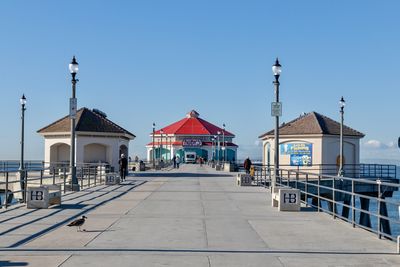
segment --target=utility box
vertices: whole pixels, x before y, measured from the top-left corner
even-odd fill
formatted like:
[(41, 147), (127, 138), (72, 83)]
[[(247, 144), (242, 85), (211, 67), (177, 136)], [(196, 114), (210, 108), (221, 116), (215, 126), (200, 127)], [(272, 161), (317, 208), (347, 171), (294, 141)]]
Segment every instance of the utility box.
[(120, 182), (120, 176), (116, 173), (112, 172), (111, 174), (111, 172), (106, 174), (106, 179), (105, 184), (108, 185), (118, 185)]
[(61, 204), (61, 186), (59, 185), (41, 185), (43, 186), (35, 187), (28, 187), (27, 192), (27, 208), (32, 209), (44, 208), (48, 208), (50, 205)]
[(237, 185), (242, 186), (251, 186), (252, 184), (252, 176), (251, 176), (248, 174), (237, 174)]

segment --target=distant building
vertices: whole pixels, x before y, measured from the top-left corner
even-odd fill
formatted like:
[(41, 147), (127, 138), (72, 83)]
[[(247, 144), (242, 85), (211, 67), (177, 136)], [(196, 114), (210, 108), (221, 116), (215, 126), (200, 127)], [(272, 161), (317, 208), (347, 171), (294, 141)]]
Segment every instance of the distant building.
[[(283, 124), (279, 127), (279, 163), (282, 169), (288, 169), (301, 167), (302, 169), (319, 170), (318, 173), (337, 173), (340, 159), (340, 123), (316, 112), (310, 112), (299, 117), (287, 123)], [(360, 163), (360, 139), (364, 137), (364, 134), (344, 125), (343, 130), (344, 151), (343, 154), (343, 164), (350, 166), (350, 167)], [(273, 167), (275, 150), (274, 143), (274, 130), (271, 130), (259, 136), (263, 143), (263, 164)]]
[[(96, 109), (92, 110), (86, 108), (81, 108), (76, 115), (76, 138), (75, 161), (77, 165), (84, 163), (107, 163), (117, 169), (119, 157), (123, 152), (128, 158), (129, 150), (129, 141), (134, 139), (135, 135), (106, 118), (106, 114)], [(69, 164), (70, 157), (71, 129), (71, 124), (70, 117), (66, 116), (37, 131), (41, 135), (45, 138), (45, 157), (44, 161), (51, 166), (58, 164)]]
[[(195, 152), (197, 156), (207, 160), (233, 161), (237, 159), (237, 145), (232, 142), (235, 135), (199, 117), (199, 113), (192, 109), (183, 119), (155, 131), (154, 137), (154, 141), (146, 145), (147, 151), (147, 157), (148, 161), (152, 161), (153, 157), (153, 146), (154, 148), (154, 157), (157, 161), (161, 158), (165, 160), (170, 160), (174, 155), (179, 156), (182, 161), (186, 152)], [(150, 135), (152, 141), (153, 139), (153, 132)]]

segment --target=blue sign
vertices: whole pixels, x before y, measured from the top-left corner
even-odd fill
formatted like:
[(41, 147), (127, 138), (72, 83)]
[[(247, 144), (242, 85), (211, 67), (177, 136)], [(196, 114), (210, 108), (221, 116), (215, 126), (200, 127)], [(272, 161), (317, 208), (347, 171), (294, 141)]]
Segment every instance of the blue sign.
[(312, 164), (312, 144), (310, 143), (302, 143), (298, 142), (300, 143), (289, 143), (281, 144), (280, 147), (280, 151), (281, 155), (289, 155), (290, 157), (290, 165), (293, 166), (311, 166)]

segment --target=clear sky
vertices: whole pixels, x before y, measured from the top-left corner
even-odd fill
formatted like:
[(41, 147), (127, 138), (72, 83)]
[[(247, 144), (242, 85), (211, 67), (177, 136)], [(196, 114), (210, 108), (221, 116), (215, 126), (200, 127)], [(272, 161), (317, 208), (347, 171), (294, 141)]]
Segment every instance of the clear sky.
[(345, 124), (366, 134), (362, 142), (361, 158), (384, 158), (396, 160), (400, 158), (397, 139), (400, 134), (399, 113), (400, 83), (400, 1), (337, 0), (333, 1), (273, 1), (197, 0), (101, 1), (97, 0), (73, 1), (0, 1), (0, 52), (1, 56), (0, 73), (0, 104), (1, 118), (0, 159), (18, 159), (20, 134), (20, 98), (23, 93), (27, 96), (25, 159), (44, 159), (44, 140), (35, 131), (68, 114), (71, 86), (68, 65), (75, 54), (80, 65), (77, 94), (79, 107), (97, 108), (107, 113), (107, 117), (138, 136), (131, 144), (131, 155), (145, 156), (145, 144), (149, 142), (153, 120), (159, 128), (181, 119), (191, 109), (197, 110), (201, 117), (217, 125), (227, 124), (227, 129), (237, 135), (235, 141), (239, 146), (239, 157), (261, 158), (261, 151), (257, 136), (274, 127), (274, 121), (270, 114), (270, 104), (274, 98), (272, 66), (277, 55), (282, 65), (280, 96), (283, 106), (282, 121), (288, 122), (303, 112), (316, 111), (339, 121), (339, 99), (343, 95), (347, 104), (345, 108)]

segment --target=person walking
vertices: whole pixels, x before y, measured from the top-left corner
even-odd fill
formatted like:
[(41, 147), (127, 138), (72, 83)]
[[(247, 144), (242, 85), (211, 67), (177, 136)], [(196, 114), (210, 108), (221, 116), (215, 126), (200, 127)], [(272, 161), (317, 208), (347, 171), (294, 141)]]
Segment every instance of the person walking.
[(176, 159), (177, 159), (175, 154), (173, 157), (173, 168), (176, 168)]
[(176, 157), (176, 165), (177, 169), (179, 169), (180, 161), (180, 157), (178, 157), (180, 156)]
[(119, 162), (120, 175), (121, 181), (125, 181), (126, 177), (127, 167), (128, 163), (127, 159), (124, 154), (121, 154), (121, 159), (120, 157), (118, 164)]
[(249, 174), (250, 172), (250, 170), (252, 163), (251, 161), (248, 156), (245, 160), (243, 165), (245, 170), (246, 170), (246, 174)]

